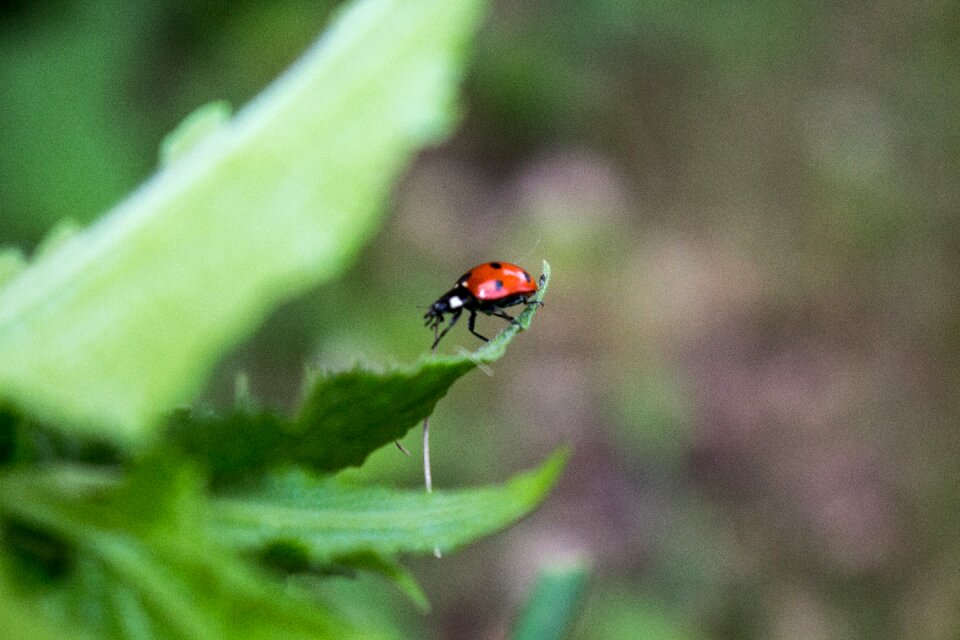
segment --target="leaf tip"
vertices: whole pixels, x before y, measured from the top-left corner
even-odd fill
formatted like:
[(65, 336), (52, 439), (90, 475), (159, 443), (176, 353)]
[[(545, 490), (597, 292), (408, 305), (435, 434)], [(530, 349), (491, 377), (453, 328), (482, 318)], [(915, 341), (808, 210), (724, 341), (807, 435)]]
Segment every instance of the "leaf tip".
[(545, 482), (549, 486), (553, 486), (565, 469), (571, 455), (571, 448), (567, 445), (563, 445), (554, 450), (543, 464), (539, 470)]

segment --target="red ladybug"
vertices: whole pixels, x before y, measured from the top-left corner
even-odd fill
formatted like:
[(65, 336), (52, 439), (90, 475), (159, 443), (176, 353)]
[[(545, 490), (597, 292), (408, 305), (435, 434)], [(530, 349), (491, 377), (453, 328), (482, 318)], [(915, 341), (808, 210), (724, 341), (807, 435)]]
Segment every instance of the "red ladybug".
[(454, 287), (430, 306), (425, 315), (425, 325), (434, 329), (435, 333), (443, 322), (445, 313), (451, 314), (448, 325), (436, 336), (432, 348), (436, 347), (440, 340), (455, 324), (464, 310), (469, 312), (468, 328), (474, 335), (487, 342), (487, 338), (475, 331), (476, 313), (480, 312), (515, 322), (514, 318), (505, 312), (505, 308), (530, 302), (530, 298), (537, 292), (538, 286), (529, 273), (517, 265), (505, 262), (489, 262), (474, 267), (458, 279)]

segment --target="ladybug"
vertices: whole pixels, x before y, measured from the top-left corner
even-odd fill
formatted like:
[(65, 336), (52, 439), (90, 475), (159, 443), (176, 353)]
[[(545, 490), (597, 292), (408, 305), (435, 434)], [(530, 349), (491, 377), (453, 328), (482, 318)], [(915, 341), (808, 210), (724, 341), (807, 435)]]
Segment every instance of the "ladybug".
[[(455, 286), (431, 305), (424, 316), (426, 326), (433, 328), (436, 336), (431, 348), (435, 348), (444, 335), (454, 326), (464, 310), (469, 311), (468, 330), (486, 343), (490, 340), (475, 331), (476, 312), (499, 317), (515, 323), (515, 319), (503, 310), (508, 307), (529, 303), (531, 297), (538, 291), (538, 285), (527, 271), (514, 264), (494, 261), (481, 264), (471, 269), (457, 280)], [(443, 314), (450, 314), (449, 322), (442, 332), (436, 333), (445, 319)]]

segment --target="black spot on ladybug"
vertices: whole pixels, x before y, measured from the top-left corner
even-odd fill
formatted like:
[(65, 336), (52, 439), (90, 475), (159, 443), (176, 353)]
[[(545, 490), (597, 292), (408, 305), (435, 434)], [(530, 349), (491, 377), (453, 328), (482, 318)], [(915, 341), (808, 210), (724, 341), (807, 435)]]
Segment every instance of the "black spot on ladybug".
[(504, 284), (502, 280), (496, 280), (495, 283), (495, 287), (498, 291), (503, 289), (504, 288)]
[(532, 280), (530, 274), (525, 271), (523, 273), (526, 282), (530, 283)]
[(492, 262), (488, 265), (494, 269), (501, 269), (502, 267), (501, 263), (497, 262)]

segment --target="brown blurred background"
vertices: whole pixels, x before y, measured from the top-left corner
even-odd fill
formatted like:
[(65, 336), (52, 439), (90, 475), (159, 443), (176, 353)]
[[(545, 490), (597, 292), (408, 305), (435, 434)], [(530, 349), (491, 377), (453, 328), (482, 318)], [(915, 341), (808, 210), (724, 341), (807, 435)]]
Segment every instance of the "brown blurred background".
[[(476, 371), (454, 388), (432, 422), (435, 486), (498, 482), (565, 442), (575, 447), (569, 470), (543, 509), (517, 527), (449, 557), (411, 561), (435, 608), (425, 617), (379, 581), (365, 579), (336, 586), (401, 623), (414, 638), (500, 639), (538, 567), (573, 554), (587, 557), (596, 570), (575, 636), (580, 640), (618, 638), (943, 638), (960, 638), (958, 359), (960, 352), (960, 4), (953, 2), (802, 3), (713, 1), (497, 0), (478, 42), (465, 87), (463, 124), (451, 142), (423, 154), (396, 191), (385, 226), (345, 278), (280, 309), (252, 341), (228, 358), (206, 396), (227, 399), (237, 369), (249, 373), (254, 391), (281, 407), (297, 401), (305, 363), (328, 367), (413, 360), (430, 347), (422, 310), (472, 264), (493, 258), (518, 262), (534, 272), (546, 258), (554, 271), (547, 305), (488, 376)], [(153, 171), (161, 137), (197, 105), (223, 97), (239, 107), (295, 59), (322, 27), (336, 2), (89, 1), (6, 2), (0, 16), (0, 241), (30, 249), (63, 217), (88, 223)], [(377, 453), (359, 476), (416, 487), (420, 465), (390, 449)], [(448, 351), (478, 346), (465, 330), (455, 330), (443, 343)]]

